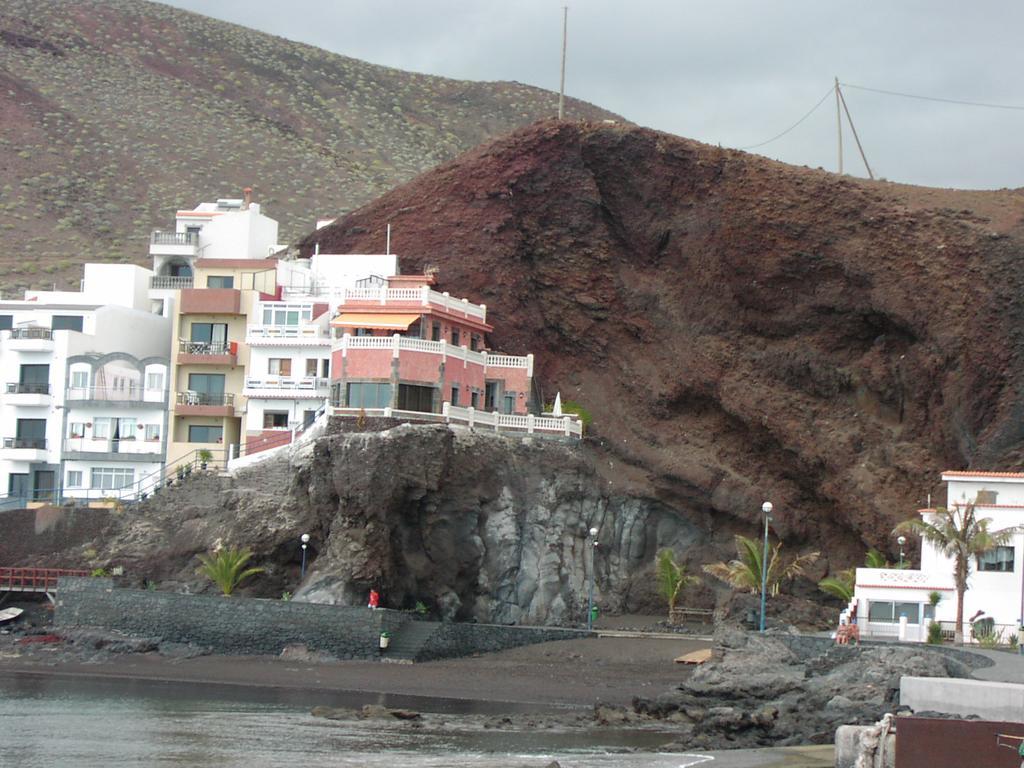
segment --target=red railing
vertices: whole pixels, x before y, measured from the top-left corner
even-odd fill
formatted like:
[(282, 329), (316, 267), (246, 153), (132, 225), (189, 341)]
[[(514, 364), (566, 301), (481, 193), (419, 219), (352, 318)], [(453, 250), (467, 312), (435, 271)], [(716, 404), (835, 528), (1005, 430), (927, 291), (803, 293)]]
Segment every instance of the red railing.
[(0, 591), (50, 591), (56, 588), (58, 579), (67, 576), (88, 576), (90, 571), (73, 569), (41, 568), (8, 568), (0, 567)]

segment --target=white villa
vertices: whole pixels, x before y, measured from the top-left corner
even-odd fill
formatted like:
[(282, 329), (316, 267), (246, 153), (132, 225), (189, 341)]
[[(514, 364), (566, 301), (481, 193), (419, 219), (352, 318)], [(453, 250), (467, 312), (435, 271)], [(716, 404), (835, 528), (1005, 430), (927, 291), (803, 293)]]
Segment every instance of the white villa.
[[(861, 637), (888, 637), (922, 642), (927, 637), (927, 625), (934, 619), (942, 626), (944, 635), (951, 636), (955, 628), (956, 600), (952, 561), (923, 540), (920, 567), (916, 569), (883, 569), (857, 568), (854, 599), (841, 620), (856, 617)], [(1024, 532), (1017, 532), (1006, 546), (997, 547), (972, 561), (963, 611), (965, 639), (971, 640), (970, 619), (980, 612), (994, 622), (994, 631), (1001, 633), (1004, 642), (1016, 631), (1024, 615)], [(995, 531), (1024, 525), (1024, 473), (998, 472), (946, 471), (941, 479), (947, 483), (947, 509), (975, 502), (977, 518), (991, 518), (990, 530)], [(937, 591), (942, 599), (933, 611), (928, 595)], [(923, 509), (918, 512), (926, 519), (934, 510)]]

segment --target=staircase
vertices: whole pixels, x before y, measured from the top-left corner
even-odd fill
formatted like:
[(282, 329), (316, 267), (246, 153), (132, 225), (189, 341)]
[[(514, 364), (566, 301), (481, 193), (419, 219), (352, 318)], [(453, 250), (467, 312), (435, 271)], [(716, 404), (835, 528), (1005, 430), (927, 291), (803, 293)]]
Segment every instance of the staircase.
[(440, 622), (422, 621), (408, 621), (392, 634), (391, 641), (388, 649), (382, 652), (381, 660), (385, 662), (410, 664), (415, 662), (422, 649), (440, 626)]

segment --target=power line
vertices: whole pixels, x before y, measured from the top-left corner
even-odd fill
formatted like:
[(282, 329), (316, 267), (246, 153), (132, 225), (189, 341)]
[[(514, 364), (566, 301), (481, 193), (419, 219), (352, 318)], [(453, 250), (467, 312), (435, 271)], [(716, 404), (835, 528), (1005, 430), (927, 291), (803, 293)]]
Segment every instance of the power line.
[(1024, 111), (1024, 106), (988, 103), (926, 96), (849, 84), (844, 82), (840, 84), (844, 87), (894, 96), (909, 98), (920, 100), (981, 107), (1020, 111)]
[(808, 118), (834, 93), (834, 89), (830, 87), (829, 89), (819, 101), (805, 114), (795, 123), (785, 130), (777, 135), (765, 141), (752, 145), (738, 147), (739, 150), (746, 150), (760, 147), (771, 143), (784, 136), (796, 128)]

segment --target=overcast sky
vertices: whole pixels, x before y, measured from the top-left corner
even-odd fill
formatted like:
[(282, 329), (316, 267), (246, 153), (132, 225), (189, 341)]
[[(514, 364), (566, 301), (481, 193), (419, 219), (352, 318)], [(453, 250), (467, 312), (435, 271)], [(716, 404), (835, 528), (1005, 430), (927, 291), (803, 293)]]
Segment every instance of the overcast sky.
[[(865, 0), (841, 3), (822, 0), (569, 0), (567, 93), (620, 114), (638, 124), (714, 144), (743, 148), (763, 142), (791, 127), (829, 91), (835, 75), (844, 83), (940, 98), (1019, 106), (1017, 110), (974, 107), (903, 98), (849, 88), (843, 92), (875, 177), (916, 184), (970, 188), (1024, 187), (1024, 43), (1024, 3), (1002, 0), (977, 4), (954, 0)], [(461, 79), (513, 80), (558, 90), (563, 0), (217, 0), (172, 0), (171, 4), (378, 64)], [(797, 128), (778, 140), (751, 150), (791, 164), (837, 168), (836, 104), (829, 98)], [(845, 171), (866, 176), (848, 127), (844, 125)]]

